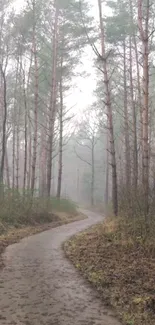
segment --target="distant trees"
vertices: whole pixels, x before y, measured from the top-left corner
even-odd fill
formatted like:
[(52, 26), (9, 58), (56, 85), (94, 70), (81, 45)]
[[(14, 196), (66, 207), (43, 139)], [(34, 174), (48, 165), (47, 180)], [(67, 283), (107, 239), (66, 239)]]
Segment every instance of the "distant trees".
[(85, 111), (85, 116), (83, 120), (81, 122), (77, 133), (75, 151), (77, 158), (78, 158), (90, 167), (90, 202), (91, 206), (94, 206), (95, 202), (95, 170), (96, 166), (95, 159), (95, 151), (98, 140), (99, 125), (95, 115), (96, 115), (92, 108), (91, 110)]

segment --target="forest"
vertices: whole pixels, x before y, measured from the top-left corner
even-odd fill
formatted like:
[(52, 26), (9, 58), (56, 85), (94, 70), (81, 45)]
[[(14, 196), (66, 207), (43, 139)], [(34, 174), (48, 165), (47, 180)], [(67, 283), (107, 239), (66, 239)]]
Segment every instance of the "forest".
[[(2, 1), (1, 8), (1, 145), (1, 161), (0, 165), (1, 189), (2, 197), (9, 196), (49, 197), (56, 196), (70, 197), (79, 203), (82, 197), (90, 205), (105, 204), (112, 202), (114, 214), (118, 214), (119, 205), (123, 204), (127, 205), (132, 214), (139, 212), (147, 216), (153, 209), (153, 195), (155, 183), (154, 150), (154, 129), (153, 124), (154, 108), (154, 5), (149, 1), (110, 1), (96, 3), (96, 7), (90, 7), (86, 1), (47, 1), (46, 6), (42, 0), (25, 2), (20, 8), (11, 2)], [(92, 103), (80, 109), (74, 100), (74, 92), (77, 99), (76, 89), (81, 79), (93, 77), (96, 85), (93, 91)], [(85, 64), (92, 50), (92, 59), (91, 66)], [(72, 178), (71, 185), (68, 179)], [(98, 5), (98, 17), (96, 13)]]
[[(155, 268), (155, 243), (154, 239), (155, 225), (155, 57), (155, 4), (153, 0), (33, 0), (21, 1), (1, 0), (0, 5), (0, 182), (0, 235), (5, 233), (11, 227), (19, 228), (31, 225), (46, 224), (53, 220), (53, 214), (65, 212), (74, 215), (74, 219), (81, 220), (82, 216), (76, 213), (78, 205), (108, 216), (101, 230), (95, 228), (83, 238), (82, 244), (89, 247), (88, 252), (81, 247), (81, 237), (75, 238), (74, 251), (71, 241), (67, 247), (67, 254), (96, 287), (102, 279), (100, 272), (104, 265), (97, 265), (91, 276), (87, 272), (92, 261), (89, 236), (92, 236), (92, 243), (97, 251), (96, 237), (101, 246), (100, 254), (110, 254), (114, 266), (107, 265), (106, 270), (114, 267), (114, 273), (120, 274), (118, 263), (112, 253), (116, 251), (131, 263), (128, 270), (124, 266), (122, 274), (131, 273), (130, 282), (136, 273), (146, 282), (148, 269), (150, 281), (146, 289), (136, 283), (133, 295), (129, 293), (132, 303), (125, 308), (126, 295), (123, 303), (115, 292), (122, 291), (122, 277), (120, 282), (110, 273), (104, 275), (108, 282), (116, 280), (117, 287), (113, 286), (114, 294), (108, 300), (113, 307), (117, 305), (125, 311), (121, 318), (129, 325), (153, 325), (155, 306), (155, 291), (151, 291), (153, 272)], [(143, 272), (139, 270), (135, 260), (142, 268), (145, 260)], [(133, 315), (134, 308), (139, 311)]]

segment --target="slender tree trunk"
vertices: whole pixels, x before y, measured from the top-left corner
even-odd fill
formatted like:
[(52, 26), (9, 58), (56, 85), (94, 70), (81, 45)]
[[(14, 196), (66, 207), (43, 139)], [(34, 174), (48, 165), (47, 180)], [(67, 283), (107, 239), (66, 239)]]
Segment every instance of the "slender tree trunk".
[(5, 156), (6, 148), (6, 132), (7, 114), (7, 97), (6, 99), (7, 93), (6, 79), (5, 72), (3, 70), (2, 66), (0, 66), (3, 82), (3, 103), (4, 107), (3, 114), (3, 119), (2, 136), (2, 152), (0, 168), (0, 185), (1, 187), (3, 183), (4, 171)]
[[(143, 135), (142, 124), (142, 108), (141, 91), (140, 72), (139, 63), (139, 59), (137, 41), (136, 36), (134, 31), (133, 35), (133, 39), (135, 54), (136, 63), (137, 81), (138, 99), (139, 114), (140, 118), (139, 120), (140, 122), (140, 126), (139, 131), (136, 136), (137, 138), (139, 135), (140, 141), (139, 140), (140, 149), (140, 153), (138, 158), (138, 151), (137, 152), (137, 158), (135, 156), (135, 164), (137, 159), (137, 168), (136, 172), (137, 174), (137, 178), (135, 182), (135, 187), (136, 185), (137, 187), (136, 182), (138, 183), (138, 179), (141, 180), (141, 184), (142, 182), (141, 174), (142, 168), (142, 139)], [(130, 0), (130, 16), (131, 26), (135, 27), (134, 26), (134, 22), (133, 17), (134, 17), (133, 10), (133, 2), (134, 1)], [(133, 117), (135, 121), (133, 124), (135, 129), (135, 122), (137, 126), (137, 121), (134, 116), (134, 110), (133, 112)], [(137, 145), (138, 145), (138, 141), (135, 137), (134, 142), (135, 144), (137, 141)], [(132, 63), (130, 59), (130, 67)], [(131, 66), (130, 69), (131, 71)], [(136, 149), (138, 150), (138, 148)], [(139, 160), (140, 158), (140, 162)], [(139, 165), (139, 169), (138, 167)], [(131, 58), (131, 55), (130, 56)], [(131, 75), (130, 76), (131, 78)], [(134, 108), (135, 110), (135, 107)], [(134, 175), (133, 176), (134, 178)]]
[(107, 108), (108, 124), (109, 131), (110, 145), (111, 162), (112, 170), (112, 192), (113, 206), (114, 214), (117, 215), (118, 213), (118, 204), (117, 183), (117, 172), (116, 163), (115, 144), (114, 137), (113, 118), (112, 109), (111, 98), (110, 87), (108, 73), (107, 64), (107, 60), (105, 46), (105, 33), (104, 29), (102, 11), (102, 7), (101, 0), (98, 0), (99, 14), (100, 23), (101, 37), (102, 61), (103, 60), (104, 80), (106, 95), (106, 104)]
[(18, 192), (19, 189), (19, 158), (20, 142), (20, 132), (19, 128), (20, 120), (20, 107), (18, 110), (18, 111), (17, 127), (16, 128), (16, 188)]
[(29, 154), (28, 161), (28, 177), (27, 184), (29, 191), (31, 187), (31, 175), (32, 159), (32, 136), (31, 134), (32, 130), (31, 126), (30, 115), (29, 116), (29, 129), (28, 127), (29, 133), (28, 148), (29, 148), (28, 150)]
[(16, 133), (16, 188), (18, 191), (19, 187), (19, 130), (17, 126)]
[(139, 117), (140, 116), (139, 120), (140, 124), (139, 133), (138, 131), (139, 139), (139, 144), (140, 148), (138, 160), (139, 160), (138, 166), (139, 164), (139, 170), (138, 174), (139, 178), (139, 181), (142, 185), (142, 142), (143, 134), (142, 111), (142, 98), (141, 89), (140, 74), (139, 63), (138, 54), (138, 50), (137, 43), (135, 35), (134, 36), (135, 54), (136, 58), (136, 62), (137, 78), (138, 97)]
[(13, 129), (13, 133), (12, 148), (12, 187), (14, 190), (15, 186), (15, 139), (16, 141), (15, 136), (15, 108), (14, 110), (14, 120)]
[(38, 101), (39, 97), (38, 82), (38, 65), (37, 54), (36, 35), (36, 11), (35, 4), (36, 6), (35, 0), (33, 0), (33, 41), (32, 39), (33, 45), (34, 64), (35, 73), (34, 75), (35, 83), (34, 88), (35, 86), (34, 95), (34, 125), (33, 144), (33, 148), (32, 165), (32, 169), (31, 188), (31, 192), (33, 198), (35, 185), (36, 170), (37, 152), (37, 142), (38, 124)]
[(50, 100), (49, 115), (49, 133), (48, 148), (48, 152), (47, 171), (47, 194), (50, 198), (51, 190), (52, 168), (52, 159), (53, 151), (54, 131), (55, 122), (56, 108), (56, 98), (57, 94), (56, 85), (57, 81), (56, 80), (57, 58), (57, 47), (58, 27), (58, 23), (59, 9), (55, 0), (55, 19), (54, 23), (53, 42), (53, 49), (52, 58), (53, 56), (52, 65), (52, 73), (51, 92)]
[(14, 191), (16, 184), (15, 176), (16, 174), (15, 168), (16, 162), (16, 133), (17, 117), (16, 108), (17, 110), (16, 103), (16, 98), (17, 88), (17, 84), (19, 69), (19, 56), (17, 60), (16, 75), (16, 79), (14, 93), (14, 101), (13, 114), (12, 118), (13, 122), (13, 131), (12, 148), (12, 188)]
[(108, 133), (107, 135), (107, 146), (106, 161), (106, 181), (105, 196), (105, 204), (107, 207), (109, 200), (109, 142)]
[(47, 161), (47, 138), (46, 129), (48, 124), (47, 122), (47, 118), (48, 114), (45, 114), (45, 119), (44, 124), (45, 122), (45, 128), (43, 127), (41, 135), (41, 142), (40, 163), (40, 194), (43, 198), (47, 193), (46, 192), (46, 185)]
[[(150, 1), (148, 0), (146, 1), (145, 10), (146, 10), (145, 17), (143, 17), (143, 2), (142, 0), (138, 0), (138, 22), (140, 34), (142, 45), (143, 67), (143, 91), (142, 114), (142, 125), (143, 129), (142, 142), (143, 145), (142, 150), (143, 148), (142, 157), (142, 175), (143, 179), (144, 195), (144, 203), (146, 221), (148, 216), (149, 208), (149, 154), (149, 150), (148, 131), (148, 127), (149, 105), (149, 27), (148, 29), (149, 19)], [(143, 20), (145, 21), (143, 25)]]
[(27, 114), (27, 103), (26, 98), (25, 81), (25, 75), (23, 78), (23, 83), (24, 101), (25, 113), (24, 120), (25, 118), (24, 123), (25, 124), (24, 131), (25, 144), (24, 157), (24, 167), (23, 184), (23, 194), (25, 194), (26, 183), (27, 169), (27, 150), (28, 146), (27, 133), (27, 125), (28, 121)]
[(126, 183), (127, 190), (130, 191), (131, 185), (131, 167), (130, 150), (130, 146), (129, 131), (128, 112), (128, 101), (127, 86), (127, 82), (126, 73), (127, 69), (126, 58), (126, 42), (125, 39), (123, 44), (124, 52), (124, 120), (125, 138), (125, 161), (126, 169), (125, 167)]
[[(60, 83), (60, 107), (59, 120), (60, 126), (59, 143), (59, 160), (58, 175), (58, 179), (57, 194), (57, 198), (59, 198), (60, 200), (61, 194), (62, 176), (63, 161), (62, 163), (63, 156), (63, 89), (62, 80), (62, 76), (61, 74)], [(61, 67), (62, 69), (62, 66)]]
[(79, 192), (80, 178), (80, 172), (78, 167), (77, 170), (77, 201), (79, 204)]
[(131, 105), (132, 109), (133, 127), (133, 183), (132, 181), (135, 192), (137, 188), (138, 176), (138, 158), (137, 141), (137, 129), (136, 112), (134, 97), (133, 82), (133, 76), (132, 69), (133, 65), (132, 52), (132, 40), (130, 35), (130, 87)]
[(91, 178), (91, 205), (93, 208), (94, 204), (94, 191), (95, 175), (95, 162), (94, 149), (95, 145), (94, 141), (95, 141), (94, 135), (93, 134), (91, 153), (92, 157), (91, 158), (91, 169), (92, 167), (91, 175), (92, 173)]
[[(27, 187), (29, 191), (31, 187), (31, 171), (32, 163), (31, 165), (32, 159), (32, 136), (31, 119), (31, 114), (30, 107), (27, 107), (27, 120), (28, 124), (27, 129), (27, 145), (28, 149), (27, 154)], [(33, 59), (33, 51), (31, 51), (30, 63), (28, 75), (27, 86), (27, 90), (26, 94), (28, 97), (29, 93), (29, 88), (30, 82), (31, 70)]]
[(8, 158), (7, 145), (6, 145), (5, 160), (6, 175), (6, 177), (8, 189), (10, 189), (10, 176), (9, 163)]

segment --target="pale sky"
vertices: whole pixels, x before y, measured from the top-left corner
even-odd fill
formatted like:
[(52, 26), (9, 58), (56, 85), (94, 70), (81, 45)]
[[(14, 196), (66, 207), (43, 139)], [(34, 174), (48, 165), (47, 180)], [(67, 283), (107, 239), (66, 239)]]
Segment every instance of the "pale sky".
[[(93, 60), (94, 54), (91, 48), (91, 45), (90, 47), (88, 46), (82, 59), (82, 63), (83, 67), (79, 67), (80, 74), (82, 69), (86, 71), (86, 73), (91, 74), (87, 77), (82, 77), (74, 78), (72, 83), (77, 85), (70, 91), (70, 95), (66, 97), (66, 103), (68, 107), (73, 107), (74, 105), (74, 112), (81, 115), (82, 111), (93, 103), (94, 100), (93, 95), (93, 90), (94, 92), (96, 86), (95, 77), (95, 70), (93, 67)], [(89, 2), (91, 6), (92, 5), (91, 15), (97, 18), (98, 16), (97, 0), (88, 0), (88, 4)], [(15, 0), (14, 5), (14, 6), (16, 10), (21, 10), (21, 8), (25, 6), (24, 5), (25, 0)]]

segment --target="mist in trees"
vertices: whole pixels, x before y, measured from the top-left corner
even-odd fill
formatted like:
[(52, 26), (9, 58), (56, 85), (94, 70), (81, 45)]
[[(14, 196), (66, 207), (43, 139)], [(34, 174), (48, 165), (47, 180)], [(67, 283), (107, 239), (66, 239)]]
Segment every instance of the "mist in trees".
[[(10, 193), (12, 198), (15, 192), (23, 196), (30, 195), (32, 202), (36, 196), (45, 197), (55, 196), (59, 197), (68, 197), (81, 204), (90, 205), (113, 205), (113, 213), (117, 216), (123, 204), (129, 209), (129, 213), (133, 215), (140, 211), (145, 217), (146, 223), (153, 208), (155, 183), (154, 144), (154, 105), (155, 89), (154, 76), (155, 72), (154, 63), (154, 28), (155, 6), (152, 0), (118, 0), (107, 1), (95, 0), (92, 7), (90, 1), (64, 0), (45, 1), (41, 0), (29, 0), (24, 2), (19, 11), (15, 2), (3, 0), (0, 9), (0, 76), (1, 92), (0, 101), (1, 113), (0, 124), (1, 140), (0, 169), (1, 199)], [(75, 89), (79, 87), (79, 78), (95, 79), (96, 87), (90, 96), (92, 100), (91, 105), (85, 102), (82, 109), (78, 103), (79, 98), (75, 95), (75, 105), (69, 100), (71, 92), (73, 99)], [(92, 72), (87, 67), (86, 58), (89, 52), (92, 57)]]

